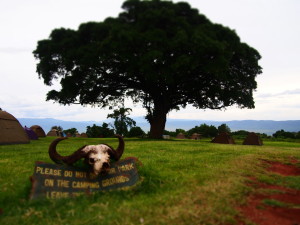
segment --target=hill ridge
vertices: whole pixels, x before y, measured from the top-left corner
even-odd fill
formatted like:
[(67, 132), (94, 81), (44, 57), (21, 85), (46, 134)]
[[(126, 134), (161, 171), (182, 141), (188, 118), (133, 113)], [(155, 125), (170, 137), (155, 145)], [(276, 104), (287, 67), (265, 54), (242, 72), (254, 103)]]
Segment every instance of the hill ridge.
[[(284, 120), (280, 121), (270, 120), (235, 120), (225, 121), (203, 120), (177, 119), (168, 119), (166, 123), (166, 130), (173, 131), (178, 128), (188, 130), (196, 126), (203, 124), (212, 125), (217, 127), (225, 123), (232, 131), (243, 130), (260, 133), (265, 133), (270, 135), (281, 129), (291, 132), (296, 132), (300, 131), (300, 120)], [(75, 128), (81, 133), (86, 131), (86, 126), (92, 126), (93, 124), (100, 125), (104, 122), (113, 124), (112, 120), (90, 121), (68, 121), (51, 118), (17, 118), (22, 126), (26, 126), (29, 127), (33, 125), (39, 125), (44, 129), (46, 133), (50, 130), (52, 126), (60, 126), (64, 129)], [(149, 123), (142, 117), (131, 117), (136, 121), (137, 125), (141, 127), (145, 132), (149, 131), (150, 127)]]

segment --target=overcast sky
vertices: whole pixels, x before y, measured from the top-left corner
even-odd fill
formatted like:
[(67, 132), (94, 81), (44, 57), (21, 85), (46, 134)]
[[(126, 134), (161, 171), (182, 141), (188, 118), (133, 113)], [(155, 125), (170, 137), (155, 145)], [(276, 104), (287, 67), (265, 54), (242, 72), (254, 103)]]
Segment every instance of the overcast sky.
[[(263, 67), (263, 73), (257, 77), (258, 88), (254, 94), (256, 109), (240, 109), (236, 107), (229, 108), (224, 111), (200, 110), (190, 107), (169, 113), (168, 118), (192, 119), (221, 121), (254, 119), (259, 120), (300, 120), (300, 4), (300, 0), (187, 0), (193, 8), (197, 8), (199, 12), (207, 16), (212, 22), (221, 24), (235, 30), (243, 42), (258, 50), (262, 57), (259, 64)], [(42, 80), (38, 79), (36, 71), (36, 62), (31, 52), (36, 48), (38, 40), (47, 39), (53, 29), (62, 27), (66, 28), (77, 29), (80, 24), (91, 21), (102, 21), (108, 17), (116, 17), (122, 11), (121, 6), (124, 0), (0, 0), (0, 108), (19, 118), (52, 118), (73, 121), (103, 120), (112, 111), (96, 108), (77, 106), (61, 106), (56, 103), (45, 101), (46, 93), (53, 88), (44, 85)], [(140, 116), (145, 116), (145, 110), (138, 105), (133, 107), (130, 102), (125, 106), (134, 108), (131, 117)]]

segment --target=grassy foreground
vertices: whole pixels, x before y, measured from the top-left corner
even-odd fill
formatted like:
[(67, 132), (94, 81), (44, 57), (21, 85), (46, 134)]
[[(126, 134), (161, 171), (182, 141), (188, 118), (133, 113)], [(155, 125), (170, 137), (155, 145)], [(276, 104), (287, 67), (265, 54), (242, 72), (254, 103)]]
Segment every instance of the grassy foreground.
[[(246, 196), (253, 191), (246, 183), (249, 176), (276, 183), (277, 177), (265, 171), (261, 159), (288, 162), (292, 158), (300, 159), (300, 143), (284, 142), (264, 142), (264, 146), (244, 146), (240, 144), (230, 145), (213, 144), (206, 140), (160, 140), (125, 139), (126, 147), (123, 157), (136, 156), (143, 164), (139, 169), (141, 180), (138, 185), (128, 191), (119, 191), (101, 192), (91, 196), (80, 196), (72, 199), (40, 200), (28, 200), (31, 185), (29, 178), (33, 173), (34, 161), (42, 161), (52, 163), (48, 155), (48, 147), (53, 138), (47, 137), (30, 143), (26, 145), (14, 145), (0, 146), (0, 208), (2, 212), (0, 216), (0, 224), (41, 224), (45, 225), (72, 224), (150, 224), (237, 224), (236, 220), (238, 213), (234, 206), (245, 203)], [(82, 145), (89, 144), (106, 143), (117, 147), (117, 139), (98, 139), (70, 138), (58, 145), (58, 151), (63, 155), (70, 154)], [(285, 180), (279, 179), (282, 184), (300, 189), (300, 182), (297, 178)]]

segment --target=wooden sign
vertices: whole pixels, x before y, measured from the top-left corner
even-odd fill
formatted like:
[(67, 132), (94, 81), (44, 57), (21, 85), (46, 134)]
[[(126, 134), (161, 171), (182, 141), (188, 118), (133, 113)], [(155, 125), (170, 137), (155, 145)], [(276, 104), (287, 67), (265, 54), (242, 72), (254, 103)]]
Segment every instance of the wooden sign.
[(136, 184), (139, 178), (136, 166), (137, 162), (137, 158), (130, 157), (112, 164), (108, 174), (96, 176), (92, 173), (82, 169), (70, 166), (53, 164), (38, 162), (35, 163), (34, 173), (32, 177), (31, 176), (32, 187), (30, 195), (30, 199), (43, 198), (51, 199), (76, 196), (84, 193), (88, 194), (99, 191), (103, 191), (126, 188)]

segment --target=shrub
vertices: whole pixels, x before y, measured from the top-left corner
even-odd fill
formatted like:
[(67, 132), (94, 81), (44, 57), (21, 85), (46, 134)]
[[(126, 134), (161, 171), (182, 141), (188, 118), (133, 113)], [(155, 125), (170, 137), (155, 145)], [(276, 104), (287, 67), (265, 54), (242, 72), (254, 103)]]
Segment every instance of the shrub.
[(128, 137), (144, 137), (146, 135), (144, 131), (139, 127), (133, 127), (129, 130), (128, 135)]

